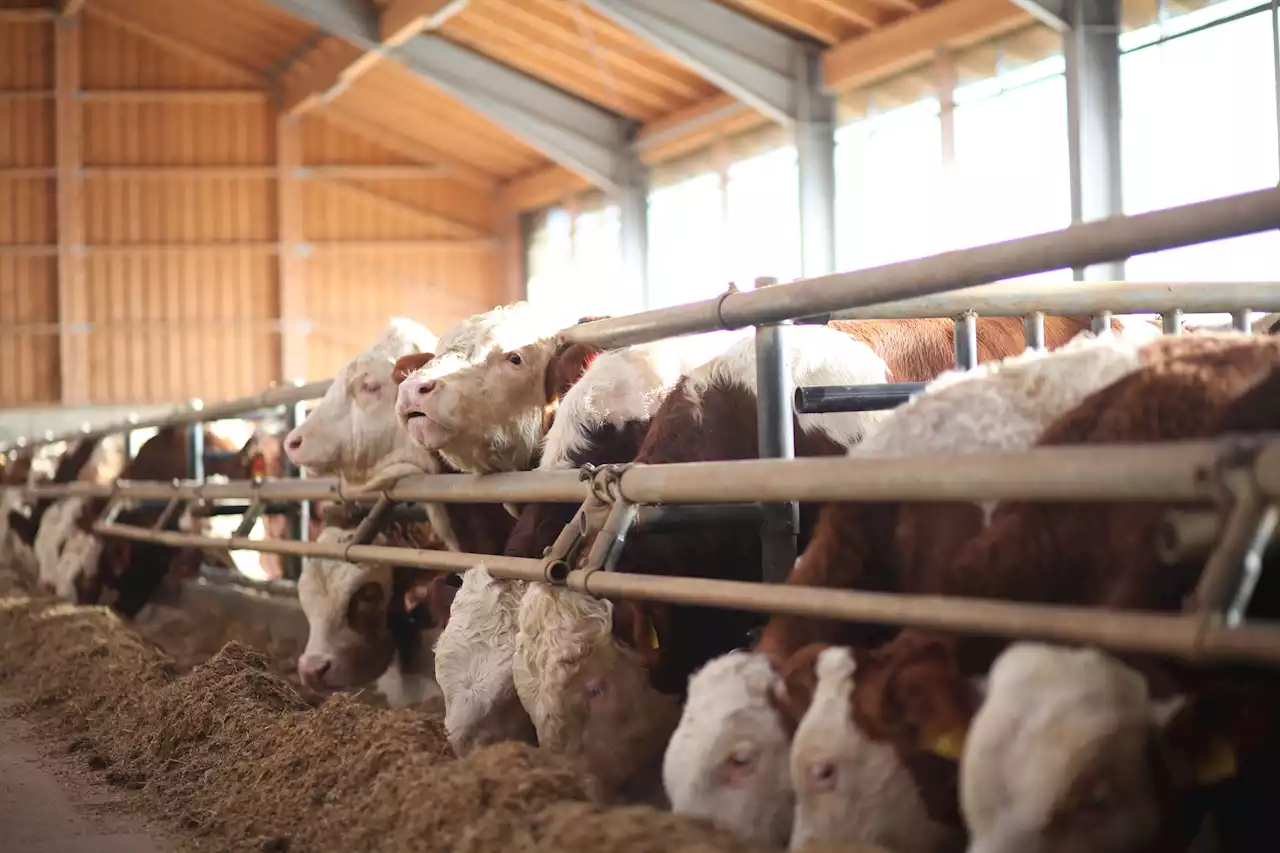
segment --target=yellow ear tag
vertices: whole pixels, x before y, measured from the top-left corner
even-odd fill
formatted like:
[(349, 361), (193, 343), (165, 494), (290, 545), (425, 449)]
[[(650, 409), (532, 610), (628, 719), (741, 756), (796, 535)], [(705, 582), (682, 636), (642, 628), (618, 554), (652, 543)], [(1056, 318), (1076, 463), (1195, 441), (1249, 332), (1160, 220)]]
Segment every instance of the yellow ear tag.
[(1220, 736), (1215, 736), (1210, 743), (1208, 751), (1196, 768), (1196, 780), (1203, 785), (1210, 785), (1231, 777), (1235, 775), (1238, 769), (1236, 755), (1233, 747), (1227, 739)]
[(660, 648), (659, 639), (654, 625), (652, 620), (648, 620), (649, 641), (649, 645), (652, 650), (657, 650)]
[(930, 748), (931, 752), (943, 758), (958, 761), (961, 757), (968, 729), (960, 728), (943, 734), (936, 739)]

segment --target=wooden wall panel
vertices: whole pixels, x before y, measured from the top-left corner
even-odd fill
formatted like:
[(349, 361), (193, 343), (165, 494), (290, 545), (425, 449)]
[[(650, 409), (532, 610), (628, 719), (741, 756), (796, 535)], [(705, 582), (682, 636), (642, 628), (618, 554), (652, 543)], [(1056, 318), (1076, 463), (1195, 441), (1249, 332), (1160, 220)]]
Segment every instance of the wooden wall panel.
[(330, 376), (354, 354), (374, 340), (385, 329), (391, 316), (405, 316), (423, 323), (438, 335), (462, 319), (503, 301), (498, 289), (499, 273), (497, 251), (487, 246), (468, 248), (409, 250), (405, 251), (331, 254), (319, 253), (308, 263), (307, 278), (309, 311), (315, 325), (310, 337), (309, 366), (312, 380)]
[(239, 251), (220, 250), (204, 252), (159, 253), (92, 256), (89, 262), (92, 382), (90, 401), (96, 403), (173, 401), (193, 397), (214, 401), (264, 390), (279, 372), (276, 324), (275, 263), (272, 256)]
[(269, 182), (250, 179), (218, 178), (214, 179), (122, 180), (94, 179), (85, 182), (85, 218), (88, 242), (96, 251), (119, 246), (143, 244), (259, 242), (274, 240), (274, 200)]
[(46, 22), (0, 23), (0, 92), (9, 93), (0, 97), (0, 246), (7, 247), (0, 252), (0, 408), (58, 401), (57, 269), (51, 246), (56, 240), (56, 210), (53, 179), (53, 99), (46, 94), (53, 88), (53, 30)]
[(175, 55), (154, 42), (122, 29), (114, 23), (91, 13), (82, 17), (83, 39), (94, 48), (83, 52), (82, 73), (87, 87), (102, 89), (207, 89), (234, 88), (237, 84), (217, 68)]
[(265, 102), (261, 104), (156, 103), (90, 103), (84, 107), (85, 165), (270, 165), (273, 161), (274, 120)]
[[(296, 276), (296, 313), (313, 321), (306, 339), (310, 378), (326, 377), (400, 315), (421, 319), (437, 332), (502, 300), (498, 209), (493, 193), (431, 169), (432, 157), (309, 117), (299, 129), (303, 165), (409, 165), (416, 168), (391, 181), (360, 170), (297, 179), (303, 201), (293, 244), (304, 249), (297, 264), (280, 263), (281, 215), (277, 184), (276, 115), (267, 98), (243, 93), (257, 78), (206, 54), (211, 51), (240, 67), (263, 69), (282, 58), (265, 30), (260, 58), (181, 33), (180, 16), (163, 18), (160, 0), (103, 0), (81, 16), (78, 87), (90, 97), (73, 99), (84, 134), (76, 142), (76, 162), (84, 165), (76, 217), (59, 217), (56, 171), (58, 147), (53, 21), (0, 24), (0, 92), (0, 153), (0, 408), (59, 402), (60, 329), (87, 349), (86, 402), (94, 405), (167, 403), (197, 397), (211, 401), (260, 392), (281, 374), (281, 276)], [(59, 271), (71, 257), (83, 268), (84, 302), (60, 324)], [(514, 167), (527, 156), (481, 139), (482, 155)], [(69, 252), (58, 262), (59, 227), (71, 220), (84, 223), (62, 235)], [(213, 167), (261, 167), (258, 173), (203, 172)], [(94, 93), (165, 92), (161, 97)], [(232, 0), (238, 9), (252, 8), (252, 0)]]

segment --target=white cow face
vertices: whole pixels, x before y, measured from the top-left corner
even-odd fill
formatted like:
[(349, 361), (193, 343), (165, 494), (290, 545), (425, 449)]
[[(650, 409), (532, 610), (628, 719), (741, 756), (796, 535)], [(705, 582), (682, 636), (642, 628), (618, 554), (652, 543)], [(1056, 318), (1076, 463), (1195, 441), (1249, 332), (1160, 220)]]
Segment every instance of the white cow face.
[(424, 327), (406, 320), (397, 320), (379, 339), (344, 366), (325, 395), (301, 424), (289, 433), (285, 440), (285, 450), (292, 462), (315, 476), (339, 475), (350, 482), (361, 483), (391, 462), (414, 457), (413, 445), (397, 424), (395, 413), (397, 389), (392, 372), (397, 359), (410, 353), (431, 352), (436, 343), (434, 336)]

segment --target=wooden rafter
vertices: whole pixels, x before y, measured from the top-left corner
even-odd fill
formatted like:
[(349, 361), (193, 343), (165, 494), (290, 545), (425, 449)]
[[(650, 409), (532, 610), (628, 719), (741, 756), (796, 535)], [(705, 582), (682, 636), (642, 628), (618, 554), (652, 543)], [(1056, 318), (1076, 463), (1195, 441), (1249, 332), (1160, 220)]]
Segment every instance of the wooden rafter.
[[(280, 110), (284, 115), (299, 116), (328, 100), (329, 93), (345, 88), (366, 73), (384, 58), (384, 53), (377, 51), (364, 51), (353, 47), (344, 51), (327, 53), (300, 74), (292, 73), (293, 69), (285, 69), (280, 75)], [(422, 32), (436, 28), (465, 7), (470, 0), (396, 0), (380, 12), (379, 25), (383, 45), (391, 47), (401, 44)]]
[(322, 118), (347, 132), (372, 142), (387, 150), (420, 164), (437, 166), (448, 176), (475, 187), (490, 191), (496, 189), (497, 181), (494, 177), (434, 147), (387, 126), (358, 117), (337, 106), (328, 105), (322, 114)]
[(824, 75), (829, 88), (841, 90), (867, 84), (929, 62), (939, 47), (964, 47), (1008, 31), (1031, 20), (1031, 16), (1006, 0), (949, 0), (944, 3), (827, 50), (823, 57)]
[(359, 196), (405, 215), (410, 216), (426, 224), (437, 227), (443, 225), (459, 232), (464, 236), (470, 238), (485, 236), (485, 233), (474, 225), (442, 213), (422, 208), (393, 197), (361, 184), (344, 179), (334, 178), (325, 178), (324, 182), (328, 185), (338, 188), (354, 196)]
[(766, 20), (772, 21), (809, 36), (829, 45), (840, 41), (843, 32), (839, 22), (829, 13), (799, 0), (735, 0), (736, 5), (755, 13)]
[[(809, 0), (816, 6), (839, 18), (862, 27), (870, 29), (883, 25), (890, 16), (881, 6), (867, 0)], [(905, 11), (919, 11), (914, 0), (885, 0), (886, 4)]]
[(251, 87), (262, 87), (262, 77), (254, 70), (167, 33), (124, 17), (97, 4), (86, 6), (85, 14), (95, 17), (117, 28), (149, 41), (171, 52), (219, 71)]

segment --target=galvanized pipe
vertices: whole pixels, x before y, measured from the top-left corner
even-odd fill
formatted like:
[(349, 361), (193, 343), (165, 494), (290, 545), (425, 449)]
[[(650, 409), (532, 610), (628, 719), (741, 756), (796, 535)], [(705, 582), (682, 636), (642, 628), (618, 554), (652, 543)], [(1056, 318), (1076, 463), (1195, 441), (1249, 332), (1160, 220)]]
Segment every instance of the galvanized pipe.
[[(755, 347), (757, 382), (757, 417), (759, 458), (764, 459), (794, 459), (794, 435), (791, 405), (792, 389), (786, 335), (790, 321), (758, 325), (755, 334)], [(764, 503), (760, 528), (763, 580), (778, 584), (785, 581), (798, 555), (799, 506), (795, 501)], [(754, 283), (758, 291), (777, 285), (776, 279), (760, 278)]]
[(1024, 336), (1025, 348), (1029, 350), (1043, 351), (1045, 347), (1044, 330), (1044, 321), (1045, 315), (1043, 311), (1034, 311), (1024, 316), (1023, 320), (1024, 326)]
[(260, 394), (236, 399), (214, 405), (195, 408), (190, 405), (173, 407), (169, 412), (149, 417), (130, 416), (126, 419), (95, 426), (88, 433), (81, 430), (68, 431), (39, 439), (27, 438), (21, 444), (45, 444), (84, 438), (95, 438), (138, 429), (167, 427), (241, 417), (245, 414), (322, 397), (332, 383), (330, 379), (303, 385), (282, 385), (273, 387)]
[(804, 386), (796, 388), (793, 403), (795, 411), (798, 415), (822, 413), (876, 411), (891, 409), (904, 403), (924, 388), (929, 383), (921, 382), (897, 382), (874, 385), (831, 386)]
[[(1114, 217), (1077, 224), (1058, 231), (873, 268), (806, 279), (790, 285), (736, 293), (702, 301), (579, 325), (563, 333), (570, 341), (608, 347), (620, 347), (678, 335), (742, 327), (934, 294), (944, 291), (1066, 268), (1083, 268), (1136, 255), (1274, 229), (1280, 220), (1280, 189), (1271, 188), (1147, 213)], [(1046, 307), (1051, 301), (1043, 299), (1014, 311), (1015, 316)], [(928, 316), (955, 316), (957, 310)], [(1255, 310), (1277, 310), (1255, 303)]]
[[(886, 458), (844, 456), (779, 460), (742, 460), (629, 466), (620, 476), (621, 497), (633, 503), (736, 503), (744, 501), (944, 501), (963, 500), (1213, 502), (1214, 464), (1232, 445), (1229, 441), (1199, 440), (1147, 444), (1036, 447), (1025, 451), (963, 454), (935, 453)], [(411, 502), (568, 502), (584, 500), (589, 490), (576, 471), (466, 475), (412, 475), (384, 493), (395, 500)], [(115, 486), (81, 483), (35, 486), (0, 486), (0, 490), (14, 488), (30, 498), (79, 496), (139, 499), (247, 499), (260, 493), (263, 499), (282, 502), (329, 497), (372, 503), (384, 492), (345, 492), (335, 481), (312, 480), (305, 482), (276, 481), (259, 484), (247, 481), (202, 485), (119, 481)], [(1259, 436), (1263, 446), (1250, 466), (1261, 494), (1270, 499), (1280, 498), (1280, 437)]]
[(1057, 283), (998, 282), (920, 297), (845, 309), (801, 320), (827, 322), (832, 319), (904, 319), (938, 317), (953, 317), (966, 310), (972, 310), (984, 317), (1023, 317), (1039, 310), (1055, 316), (1074, 315), (1092, 315), (1105, 310), (1114, 314), (1165, 313), (1175, 308), (1188, 313), (1212, 313), (1247, 307), (1253, 310), (1275, 311), (1280, 299), (1280, 282), (1139, 282), (1077, 281)]
[(1090, 318), (1091, 322), (1091, 331), (1096, 336), (1101, 336), (1111, 332), (1112, 312), (1108, 310), (1103, 310), (1092, 314)]
[(961, 370), (970, 370), (976, 367), (978, 363), (978, 349), (976, 328), (977, 314), (971, 310), (965, 310), (954, 319), (954, 346), (956, 369)]
[[(1007, 637), (1032, 637), (1055, 642), (1094, 644), (1124, 652), (1172, 655), (1202, 661), (1252, 661), (1280, 665), (1280, 628), (1253, 626), (1234, 628), (1209, 627), (1201, 632), (1197, 614), (1158, 614), (1112, 611), (1095, 608), (865, 592), (828, 588), (575, 570), (567, 573), (566, 587), (590, 595), (693, 604), (817, 618), (872, 622)], [(462, 572), (482, 562), (494, 577), (538, 582), (544, 580), (541, 560), (388, 547), (326, 545), (275, 540), (218, 539), (187, 534), (152, 531), (125, 525), (100, 523), (94, 526), (99, 534), (180, 547), (247, 550), (397, 565), (431, 570)]]
[(640, 507), (631, 528), (631, 532), (642, 532), (648, 534), (661, 534), (684, 531), (694, 528), (716, 525), (734, 526), (759, 525), (762, 515), (762, 506), (758, 503), (731, 504), (665, 504)]
[(1162, 330), (1163, 334), (1170, 335), (1182, 335), (1182, 317), (1183, 311), (1179, 309), (1164, 310), (1161, 314)]
[(196, 422), (188, 425), (188, 478), (202, 483), (205, 479), (204, 436), (203, 422)]
[(1252, 325), (1250, 321), (1250, 308), (1232, 310), (1231, 314), (1233, 330), (1249, 334), (1252, 332)]

